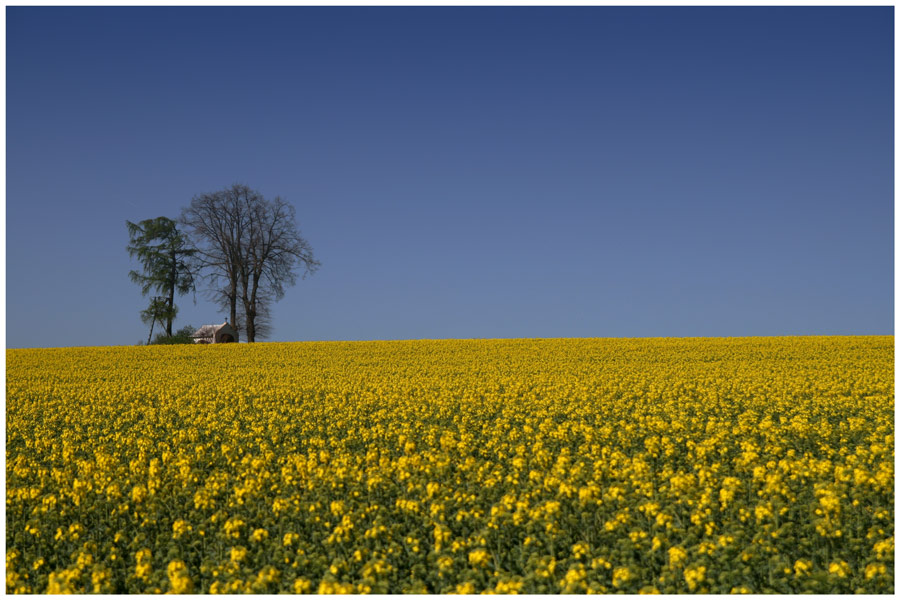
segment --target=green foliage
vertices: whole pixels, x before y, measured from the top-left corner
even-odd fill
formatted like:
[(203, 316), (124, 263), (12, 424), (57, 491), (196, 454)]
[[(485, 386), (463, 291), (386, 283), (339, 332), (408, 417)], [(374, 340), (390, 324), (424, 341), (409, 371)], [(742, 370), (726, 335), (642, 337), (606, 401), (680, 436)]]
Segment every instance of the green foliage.
[(186, 325), (180, 329), (171, 336), (161, 333), (156, 336), (151, 343), (153, 345), (189, 344), (193, 344), (194, 340), (190, 337), (197, 329), (190, 325)]
[(131, 242), (126, 248), (132, 258), (137, 258), (144, 268), (142, 272), (134, 270), (129, 272), (130, 279), (141, 286), (142, 295), (148, 295), (152, 289), (161, 295), (152, 299), (150, 305), (141, 314), (142, 321), (151, 324), (151, 336), (153, 324), (157, 322), (165, 324), (167, 334), (171, 334), (172, 322), (178, 310), (174, 302), (175, 293), (186, 294), (194, 289), (194, 279), (191, 259), (196, 251), (189, 247), (189, 242), (177, 228), (176, 222), (165, 217), (144, 220), (137, 224), (125, 221)]

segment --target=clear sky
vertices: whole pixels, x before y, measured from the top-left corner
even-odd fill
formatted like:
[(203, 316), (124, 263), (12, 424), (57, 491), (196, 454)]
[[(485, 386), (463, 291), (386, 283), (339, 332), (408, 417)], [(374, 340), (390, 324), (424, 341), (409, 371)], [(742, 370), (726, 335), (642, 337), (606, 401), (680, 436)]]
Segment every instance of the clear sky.
[[(611, 8), (165, 8), (7, 8), (6, 342), (9, 347), (134, 344), (148, 335), (137, 314), (147, 303), (126, 273), (138, 265), (127, 257), (125, 221), (177, 215), (193, 196), (243, 182), (270, 198), (278, 194), (296, 206), (299, 226), (323, 264), (318, 274), (299, 282), (274, 309), (272, 340), (540, 337), (740, 336), (828, 334), (893, 334), (893, 77), (893, 8)], [(201, 295), (180, 298), (176, 327), (222, 321), (225, 317)]]

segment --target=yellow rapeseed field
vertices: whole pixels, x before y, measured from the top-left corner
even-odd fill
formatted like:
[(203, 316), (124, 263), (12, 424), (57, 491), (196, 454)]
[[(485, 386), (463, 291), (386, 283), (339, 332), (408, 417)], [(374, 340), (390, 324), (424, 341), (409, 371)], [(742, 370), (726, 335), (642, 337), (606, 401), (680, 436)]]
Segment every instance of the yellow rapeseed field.
[(492, 592), (547, 593), (894, 592), (894, 426), (893, 337), (788, 337), (704, 339), (548, 339), (349, 342), (7, 350), (6, 581), (7, 592)]

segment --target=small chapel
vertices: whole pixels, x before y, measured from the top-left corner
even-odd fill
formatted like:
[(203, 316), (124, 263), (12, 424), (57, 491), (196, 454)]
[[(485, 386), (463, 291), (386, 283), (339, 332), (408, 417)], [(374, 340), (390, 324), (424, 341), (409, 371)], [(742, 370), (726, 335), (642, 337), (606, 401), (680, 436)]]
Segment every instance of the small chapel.
[(221, 324), (211, 324), (202, 326), (195, 332), (191, 336), (196, 344), (234, 343), (238, 341), (238, 332), (226, 321)]

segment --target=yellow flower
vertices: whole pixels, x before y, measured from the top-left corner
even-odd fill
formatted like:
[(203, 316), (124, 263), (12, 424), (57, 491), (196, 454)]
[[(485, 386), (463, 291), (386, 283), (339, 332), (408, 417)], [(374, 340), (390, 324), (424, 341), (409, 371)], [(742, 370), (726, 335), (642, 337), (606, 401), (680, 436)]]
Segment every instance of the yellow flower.
[(894, 539), (893, 536), (878, 542), (873, 545), (873, 550), (875, 551), (877, 559), (882, 559), (891, 555), (894, 551)]
[(147, 496), (147, 492), (146, 488), (140, 485), (132, 487), (131, 500), (136, 503), (140, 503), (144, 501)]
[(772, 516), (772, 510), (766, 505), (760, 504), (755, 507), (754, 512), (757, 522), (760, 522)]
[(234, 517), (229, 519), (224, 523), (223, 528), (226, 536), (233, 538), (239, 538), (241, 528), (246, 524), (242, 519)]
[(172, 539), (178, 539), (184, 535), (192, 531), (192, 526), (186, 521), (180, 519), (173, 522), (172, 526), (173, 532)]
[(295, 579), (293, 586), (293, 592), (296, 594), (305, 594), (310, 593), (312, 588), (312, 584), (310, 580), (301, 576), (300, 578)]
[(813, 565), (810, 561), (803, 559), (798, 559), (794, 564), (794, 572), (796, 576), (807, 575), (809, 574), (811, 570)]
[(850, 573), (850, 569), (848, 563), (845, 561), (842, 560), (838, 561), (830, 562), (828, 571), (832, 574), (836, 575), (843, 578), (848, 576)]
[(590, 550), (590, 546), (584, 542), (578, 542), (572, 546), (572, 554), (574, 558), (579, 559), (589, 554)]
[(677, 547), (672, 547), (668, 550), (669, 562), (673, 567), (677, 567), (681, 565), (687, 557), (687, 553), (684, 549)]
[(473, 551), (468, 554), (468, 560), (471, 565), (478, 567), (483, 567), (487, 565), (490, 558), (490, 554), (486, 550), (482, 549), (478, 549)]
[(455, 594), (460, 594), (469, 595), (475, 593), (475, 585), (471, 582), (463, 582), (465, 583), (458, 584), (455, 589)]
[(437, 559), (437, 563), (440, 571), (445, 571), (449, 570), (452, 566), (454, 561), (452, 557), (446, 556), (442, 556)]
[(632, 575), (631, 570), (627, 567), (616, 567), (613, 571), (613, 575), (612, 582), (614, 587), (618, 588), (631, 579)]
[(684, 578), (688, 586), (690, 591), (694, 591), (699, 583), (701, 583), (705, 580), (706, 566), (699, 566), (697, 567), (687, 568), (684, 572)]
[(494, 592), (498, 594), (518, 594), (523, 585), (522, 581), (499, 581), (494, 588)]
[(247, 553), (247, 549), (241, 546), (237, 546), (231, 548), (229, 556), (231, 561), (235, 562), (239, 562), (245, 558)]
[(152, 550), (145, 548), (137, 551), (135, 554), (136, 567), (135, 568), (135, 575), (140, 578), (145, 579), (152, 570)]
[(871, 579), (880, 575), (884, 575), (886, 571), (885, 565), (881, 563), (872, 563), (867, 565), (865, 569), (865, 579)]
[(178, 594), (193, 592), (193, 583), (189, 575), (188, 570), (184, 562), (180, 560), (172, 560), (167, 567), (167, 572), (172, 592)]

